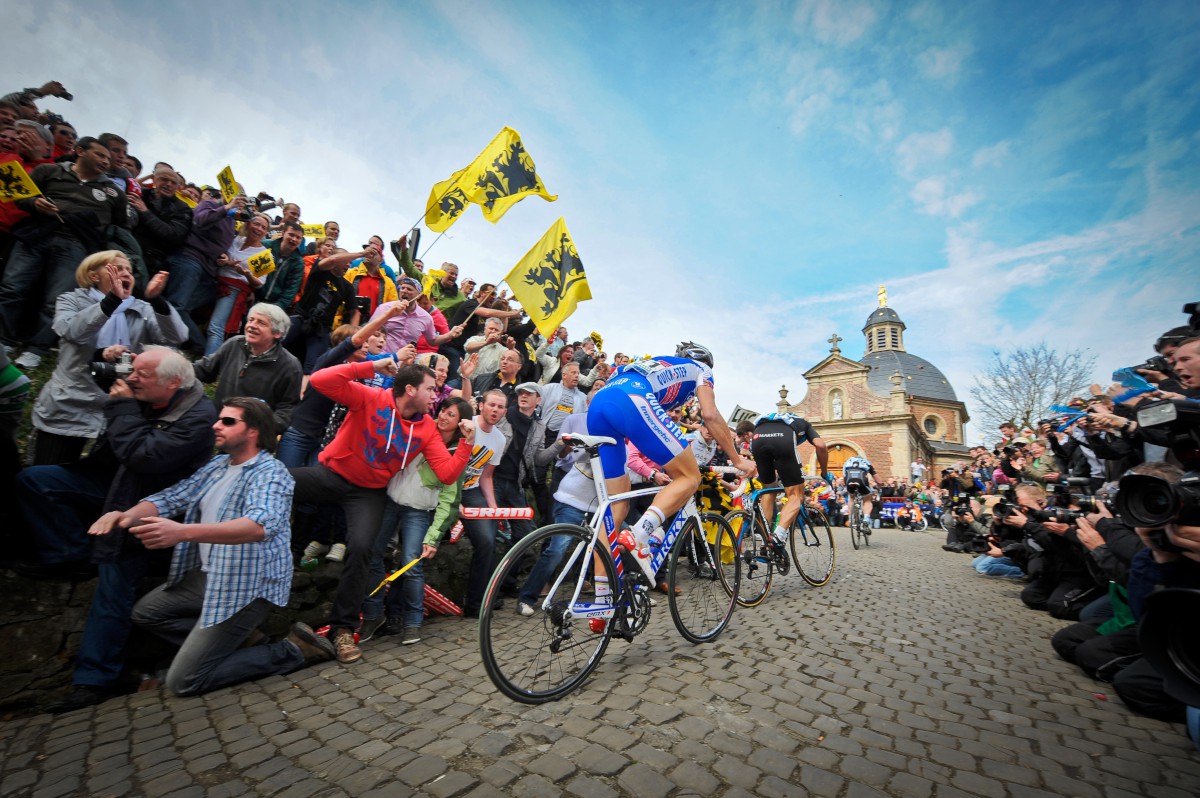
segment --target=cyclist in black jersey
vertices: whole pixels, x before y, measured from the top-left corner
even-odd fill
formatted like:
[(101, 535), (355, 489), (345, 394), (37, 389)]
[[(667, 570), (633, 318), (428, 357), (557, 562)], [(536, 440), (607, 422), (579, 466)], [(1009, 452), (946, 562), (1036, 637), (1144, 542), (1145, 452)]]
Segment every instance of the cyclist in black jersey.
[[(751, 450), (764, 486), (768, 486), (777, 480), (782, 483), (787, 500), (772, 536), (781, 544), (786, 542), (788, 531), (797, 517), (804, 497), (804, 477), (798, 447), (806, 441), (815, 447), (820, 472), (832, 482), (832, 477), (828, 472), (828, 449), (809, 421), (791, 413), (772, 413), (757, 420), (751, 443)], [(760, 498), (766, 518), (774, 518), (774, 494), (768, 493)]]

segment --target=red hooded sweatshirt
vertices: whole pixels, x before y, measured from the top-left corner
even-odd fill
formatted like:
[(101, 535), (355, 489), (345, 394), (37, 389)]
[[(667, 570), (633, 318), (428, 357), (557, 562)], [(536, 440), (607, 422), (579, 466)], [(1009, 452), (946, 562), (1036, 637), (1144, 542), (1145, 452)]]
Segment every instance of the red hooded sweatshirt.
[(336, 436), (320, 454), (318, 461), (353, 484), (365, 488), (378, 488), (386, 486), (391, 477), (402, 469), (421, 452), (435, 474), (443, 483), (452, 483), (460, 476), (470, 458), (472, 447), (460, 445), (453, 456), (449, 453), (437, 430), (434, 418), (427, 414), (419, 414), (411, 419), (401, 418), (395, 406), (392, 391), (365, 385), (356, 381), (374, 376), (373, 362), (365, 361), (334, 366), (316, 371), (311, 377), (310, 385), (334, 401), (347, 406), (349, 410)]

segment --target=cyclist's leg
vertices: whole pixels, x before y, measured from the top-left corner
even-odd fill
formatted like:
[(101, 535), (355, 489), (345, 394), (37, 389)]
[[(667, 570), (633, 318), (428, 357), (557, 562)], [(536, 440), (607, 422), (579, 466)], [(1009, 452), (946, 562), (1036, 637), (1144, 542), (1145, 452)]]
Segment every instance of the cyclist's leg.
[[(758, 478), (762, 483), (763, 487), (774, 487), (778, 481), (775, 466), (775, 460), (773, 450), (766, 439), (754, 438), (751, 445), (751, 454), (758, 469)], [(773, 521), (775, 516), (775, 493), (761, 493), (758, 503), (768, 528)], [(769, 535), (771, 531), (769, 527), (766, 531)]]
[(785, 495), (788, 500), (784, 505), (781, 513), (778, 528), (784, 531), (783, 539), (786, 539), (787, 530), (789, 530), (799, 514), (804, 497), (804, 487), (802, 483), (791, 485), (785, 484)]
[[(661, 489), (644, 515), (635, 526), (635, 533), (652, 533), (682, 507), (698, 488), (700, 483), (699, 467), (681, 430), (664, 411), (652, 392), (623, 394), (627, 400), (622, 409), (625, 413), (618, 428), (625, 433), (625, 437), (648, 459), (659, 464), (672, 481)], [(591, 426), (591, 407), (589, 407), (589, 430)], [(610, 473), (606, 462), (605, 473)], [(623, 474), (624, 462), (620, 466)], [(611, 414), (605, 417), (611, 421)]]

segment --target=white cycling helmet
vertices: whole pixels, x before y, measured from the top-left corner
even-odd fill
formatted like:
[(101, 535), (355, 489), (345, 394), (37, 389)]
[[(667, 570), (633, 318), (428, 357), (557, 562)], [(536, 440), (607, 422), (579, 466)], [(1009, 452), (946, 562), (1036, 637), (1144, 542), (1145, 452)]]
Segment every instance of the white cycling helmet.
[(713, 367), (713, 357), (711, 352), (708, 348), (690, 341), (680, 342), (674, 354), (678, 357), (686, 358), (707, 364), (710, 368)]

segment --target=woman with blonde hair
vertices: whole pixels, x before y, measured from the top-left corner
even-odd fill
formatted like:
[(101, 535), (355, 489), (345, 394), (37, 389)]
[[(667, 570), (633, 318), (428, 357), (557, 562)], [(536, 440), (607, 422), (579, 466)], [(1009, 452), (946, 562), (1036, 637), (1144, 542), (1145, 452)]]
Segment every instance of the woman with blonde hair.
[(118, 377), (124, 353), (138, 354), (146, 344), (179, 345), (187, 339), (187, 330), (175, 309), (162, 296), (169, 273), (161, 271), (151, 279), (145, 291), (146, 301), (132, 297), (134, 278), (130, 262), (123, 252), (109, 249), (86, 257), (76, 269), (77, 288), (58, 297), (52, 327), (60, 338), (58, 359), (55, 371), (38, 396), (31, 417), (36, 431), (33, 465), (66, 464), (78, 459), (87, 441), (98, 436), (105, 426), (104, 408), (111, 379), (102, 388), (92, 374), (92, 362), (99, 361), (118, 367)]

